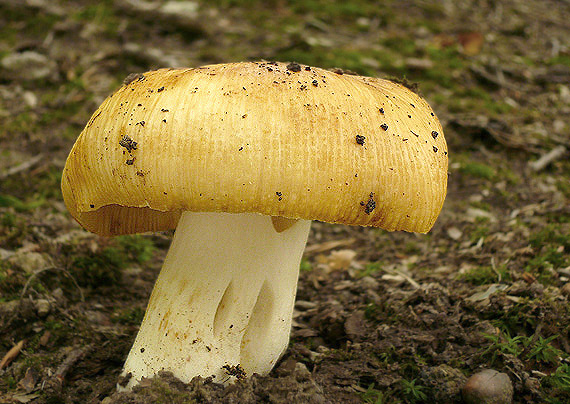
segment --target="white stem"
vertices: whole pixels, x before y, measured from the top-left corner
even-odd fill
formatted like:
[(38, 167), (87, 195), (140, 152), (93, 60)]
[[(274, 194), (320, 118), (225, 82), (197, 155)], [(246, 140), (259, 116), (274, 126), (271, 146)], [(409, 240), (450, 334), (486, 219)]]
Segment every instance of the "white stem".
[(232, 379), (223, 367), (240, 365), (247, 375), (268, 373), (285, 350), (288, 344), (300, 262), (310, 227), (310, 221), (300, 220), (281, 234), (275, 231), (270, 217), (254, 214), (200, 213), (184, 212), (181, 218), (169, 251), (151, 296), (144, 319), (134, 344), (125, 363), (124, 374), (132, 373), (127, 389), (135, 385), (144, 377), (151, 377), (161, 370), (167, 370), (183, 381), (188, 382), (195, 376), (214, 376), (215, 382), (226, 382)]

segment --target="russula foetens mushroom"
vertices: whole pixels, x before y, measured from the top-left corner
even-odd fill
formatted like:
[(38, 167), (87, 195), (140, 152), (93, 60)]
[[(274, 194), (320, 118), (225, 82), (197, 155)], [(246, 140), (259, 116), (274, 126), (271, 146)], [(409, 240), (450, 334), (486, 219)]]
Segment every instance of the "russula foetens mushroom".
[(293, 63), (260, 62), (213, 65), (190, 69), (163, 69), (133, 76), (97, 109), (71, 150), (63, 172), (62, 189), (65, 202), (72, 216), (86, 229), (104, 236), (176, 229), (175, 235), (151, 296), (141, 328), (125, 364), (124, 373), (132, 376), (127, 387), (164, 369), (186, 382), (198, 375), (225, 382), (237, 375), (267, 374), (287, 347), (300, 262), (312, 220), (426, 233), (434, 223), (445, 199), (447, 180), (447, 147), (440, 124), (428, 104), (416, 94), (391, 81), (334, 72)]

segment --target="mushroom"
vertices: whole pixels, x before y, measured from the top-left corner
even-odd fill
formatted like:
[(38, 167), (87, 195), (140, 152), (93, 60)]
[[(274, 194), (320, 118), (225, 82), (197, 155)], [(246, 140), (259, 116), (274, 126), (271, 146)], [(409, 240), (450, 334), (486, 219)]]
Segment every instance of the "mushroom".
[(447, 148), (440, 123), (426, 101), (404, 87), (386, 80), (345, 74), (292, 63), (258, 62), (213, 65), (186, 69), (163, 69), (133, 76), (98, 108), (73, 146), (62, 174), (62, 190), (65, 203), (72, 216), (87, 230), (105, 236), (177, 229), (149, 302), (142, 324), (124, 367), (124, 374), (131, 376), (126, 389), (164, 369), (186, 382), (199, 375), (223, 382), (254, 373), (268, 374), (288, 345), (299, 267), (312, 220), (426, 233), (432, 227), (442, 207), (447, 185)]

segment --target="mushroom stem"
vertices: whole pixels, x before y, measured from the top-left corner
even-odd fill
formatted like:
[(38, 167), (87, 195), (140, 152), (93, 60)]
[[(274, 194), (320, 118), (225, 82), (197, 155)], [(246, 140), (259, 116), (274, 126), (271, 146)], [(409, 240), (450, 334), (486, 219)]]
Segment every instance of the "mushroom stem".
[(268, 373), (285, 350), (288, 344), (300, 262), (310, 227), (310, 221), (301, 220), (282, 232), (276, 232), (269, 216), (247, 213), (240, 214), (183, 212), (173, 240), (151, 296), (142, 325), (126, 361), (123, 374), (132, 376), (125, 388), (129, 389), (144, 377), (151, 377), (163, 370), (170, 371), (182, 381), (188, 382), (195, 376), (214, 376), (214, 381), (225, 383), (232, 381), (239, 372), (238, 366), (245, 371), (245, 375)]

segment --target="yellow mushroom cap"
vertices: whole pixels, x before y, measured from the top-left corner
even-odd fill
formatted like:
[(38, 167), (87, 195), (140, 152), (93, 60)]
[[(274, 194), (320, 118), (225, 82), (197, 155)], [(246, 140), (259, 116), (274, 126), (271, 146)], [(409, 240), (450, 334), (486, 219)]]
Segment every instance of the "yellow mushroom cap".
[(62, 188), (65, 203), (74, 218), (85, 228), (101, 235), (115, 235), (175, 228), (181, 211), (212, 212), (255, 212), (268, 215), (427, 233), (433, 225), (442, 207), (446, 194), (448, 161), (446, 144), (440, 123), (427, 102), (403, 86), (386, 80), (339, 73), (293, 63), (256, 62), (213, 65), (190, 69), (163, 69), (133, 76), (98, 108), (73, 146), (63, 171)]

